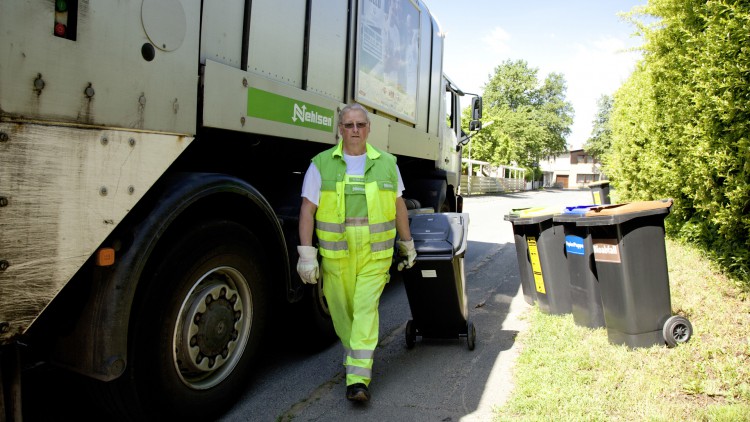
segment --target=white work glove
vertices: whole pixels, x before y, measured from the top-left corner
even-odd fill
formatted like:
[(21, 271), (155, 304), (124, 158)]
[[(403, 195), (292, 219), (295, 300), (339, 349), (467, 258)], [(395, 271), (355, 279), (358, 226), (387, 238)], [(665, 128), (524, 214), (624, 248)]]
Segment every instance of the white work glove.
[(406, 241), (400, 240), (396, 242), (398, 246), (399, 255), (404, 258), (398, 265), (397, 269), (400, 271), (405, 268), (410, 268), (414, 266), (417, 255), (414, 245), (413, 239)]
[(317, 248), (310, 246), (297, 246), (297, 250), (299, 254), (299, 260), (297, 266), (297, 271), (302, 280), (306, 284), (317, 284), (319, 277), (319, 266), (317, 258)]

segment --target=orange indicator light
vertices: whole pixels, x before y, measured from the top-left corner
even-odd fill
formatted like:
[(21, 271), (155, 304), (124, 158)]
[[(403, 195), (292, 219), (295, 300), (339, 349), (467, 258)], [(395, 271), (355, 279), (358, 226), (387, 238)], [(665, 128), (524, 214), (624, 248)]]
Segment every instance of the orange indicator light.
[(96, 251), (95, 258), (95, 266), (110, 266), (114, 264), (115, 260), (115, 250), (112, 248), (101, 248)]

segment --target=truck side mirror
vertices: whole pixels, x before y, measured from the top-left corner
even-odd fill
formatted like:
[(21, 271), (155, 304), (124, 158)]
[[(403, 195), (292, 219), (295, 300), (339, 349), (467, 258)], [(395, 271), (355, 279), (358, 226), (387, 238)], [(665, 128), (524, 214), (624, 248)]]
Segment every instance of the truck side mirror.
[(481, 119), (482, 117), (482, 96), (473, 96), (471, 104), (471, 120), (469, 123), (469, 127), (470, 131), (480, 130), (482, 127)]
[(476, 97), (472, 97), (471, 110), (472, 108), (472, 120), (481, 120), (482, 116), (482, 97), (480, 96), (474, 96)]

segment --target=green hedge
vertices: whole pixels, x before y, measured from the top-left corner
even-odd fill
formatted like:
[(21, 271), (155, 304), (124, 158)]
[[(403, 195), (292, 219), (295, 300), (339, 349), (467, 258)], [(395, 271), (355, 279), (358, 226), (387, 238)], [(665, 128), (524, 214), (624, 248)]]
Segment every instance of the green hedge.
[(750, 286), (750, 5), (743, 1), (650, 0), (648, 5), (629, 14), (644, 39), (643, 58), (630, 78), (616, 93), (612, 115), (612, 150), (603, 157), (605, 169), (624, 201), (670, 197), (676, 199), (673, 211), (667, 222), (670, 234), (703, 246), (723, 268), (743, 282), (746, 289)]

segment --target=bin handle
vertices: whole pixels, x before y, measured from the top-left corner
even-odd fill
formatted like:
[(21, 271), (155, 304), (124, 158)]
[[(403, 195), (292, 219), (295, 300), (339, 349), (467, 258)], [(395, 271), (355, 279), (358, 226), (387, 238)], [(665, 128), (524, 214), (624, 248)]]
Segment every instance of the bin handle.
[(461, 215), (463, 232), (461, 247), (459, 249), (454, 256), (461, 256), (465, 253), (468, 248), (468, 230), (469, 220), (468, 215)]

